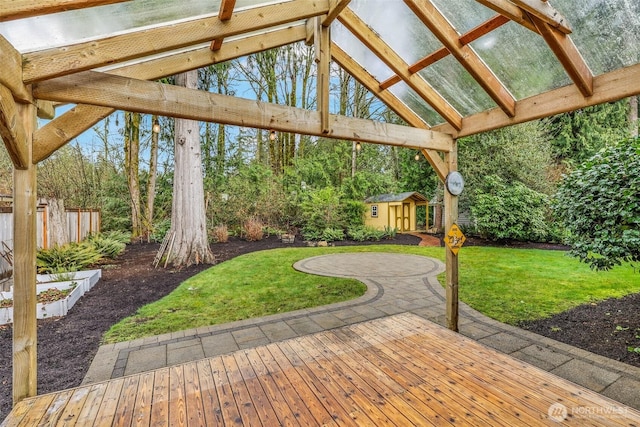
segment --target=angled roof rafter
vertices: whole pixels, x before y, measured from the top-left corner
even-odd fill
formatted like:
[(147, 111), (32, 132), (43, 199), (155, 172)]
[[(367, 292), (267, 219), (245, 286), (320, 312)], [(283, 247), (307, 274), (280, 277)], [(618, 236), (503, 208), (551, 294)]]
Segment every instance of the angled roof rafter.
[(322, 21), (322, 25), (326, 27), (330, 25), (337, 17), (342, 11), (344, 9), (347, 7), (351, 0), (330, 0), (330, 6), (329, 11)]
[(572, 31), (564, 17), (548, 3), (542, 0), (509, 0), (513, 3), (536, 18), (563, 33), (564, 34), (570, 34)]
[[(218, 15), (218, 19), (223, 22), (225, 22), (231, 19), (235, 6), (236, 0), (222, 0), (219, 11)], [(216, 51), (220, 49), (222, 45), (224, 38), (220, 37), (212, 41), (210, 46), (211, 50)]]
[(460, 129), (462, 124), (462, 116), (436, 91), (421, 77), (408, 71), (408, 64), (354, 13), (348, 7), (337, 19), (348, 29), (380, 59), (398, 75), (448, 122), (456, 129)]
[(0, 22), (37, 16), (66, 11), (111, 4), (127, 2), (132, 0), (42, 0), (35, 2), (32, 0), (13, 0), (4, 3), (0, 9)]
[[(459, 43), (463, 46), (472, 42), (505, 24), (510, 21), (507, 17), (499, 14), (479, 25), (458, 38)], [(415, 73), (427, 67), (444, 58), (450, 54), (449, 50), (445, 46), (424, 57), (408, 67), (410, 73)], [(402, 80), (399, 76), (395, 75), (380, 83), (381, 89), (386, 89)]]
[(119, 35), (58, 48), (47, 49), (24, 54), (23, 79), (25, 83), (30, 83), (69, 74), (172, 50), (199, 43), (207, 42), (220, 37), (224, 38), (306, 19), (315, 16), (326, 14), (329, 8), (327, 0), (309, 2), (305, 0), (294, 0), (284, 3), (278, 3), (246, 10), (235, 14), (234, 18), (224, 23), (213, 17), (202, 18)]
[[(394, 95), (388, 91), (380, 89), (378, 81), (359, 64), (338, 46), (333, 44), (331, 49), (332, 57), (340, 66), (357, 80), (361, 84), (377, 97), (411, 126), (426, 129), (431, 129), (423, 120)], [(447, 173), (447, 167), (439, 156), (437, 151), (429, 149), (423, 149), (423, 154), (427, 159), (440, 179), (444, 180)]]
[(487, 7), (517, 23), (532, 31), (537, 33), (538, 31), (536, 27), (526, 13), (508, 0), (475, 0), (479, 3)]
[(562, 65), (569, 76), (585, 97), (593, 95), (593, 75), (577, 48), (569, 36), (557, 30), (553, 27), (543, 21), (539, 20), (537, 16), (531, 16), (532, 20), (536, 25), (541, 35), (554, 53)]
[(460, 36), (433, 4), (430, 0), (417, 2), (413, 0), (404, 0), (407, 5), (414, 13), (431, 31), (466, 70), (474, 78), (505, 113), (510, 116), (515, 115), (515, 99), (477, 54), (470, 47), (459, 42)]

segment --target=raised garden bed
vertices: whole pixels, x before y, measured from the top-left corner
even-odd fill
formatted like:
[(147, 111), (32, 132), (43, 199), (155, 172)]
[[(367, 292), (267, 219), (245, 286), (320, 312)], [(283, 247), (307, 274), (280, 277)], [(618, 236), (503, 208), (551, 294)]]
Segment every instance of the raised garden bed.
[[(36, 308), (36, 314), (38, 319), (42, 319), (52, 317), (65, 316), (68, 312), (84, 293), (88, 291), (97, 283), (101, 276), (101, 270), (88, 270), (73, 273), (68, 281), (51, 281), (57, 278), (53, 275), (37, 275), (37, 283), (36, 287), (39, 301)], [(13, 323), (13, 286), (10, 292), (0, 292), (0, 325)]]

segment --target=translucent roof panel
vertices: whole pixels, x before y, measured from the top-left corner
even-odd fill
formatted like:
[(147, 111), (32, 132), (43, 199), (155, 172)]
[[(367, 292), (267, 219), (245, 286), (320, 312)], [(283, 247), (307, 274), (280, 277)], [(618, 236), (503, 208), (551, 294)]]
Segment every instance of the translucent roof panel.
[(564, 69), (548, 46), (540, 36), (518, 24), (511, 22), (471, 43), (472, 48), (478, 54), (513, 95), (517, 99), (521, 99), (570, 84), (570, 80)]
[(427, 68), (420, 71), (419, 74), (455, 108), (459, 112), (464, 116), (472, 114), (495, 107), (495, 103), (480, 86), (457, 61), (453, 56), (450, 55)]
[(405, 4), (402, 0), (352, 0), (348, 6), (379, 35), (408, 65), (413, 63), (443, 46), (429, 31), (425, 26)]
[[(218, 15), (221, 0), (193, 0), (187, 1), (163, 0), (134, 0), (128, 2), (70, 11), (0, 23), (0, 33), (21, 53), (77, 43), (83, 41), (109, 36), (146, 27), (150, 27), (171, 22), (191, 19), (204, 15)], [(237, 0), (235, 11), (274, 2), (262, 0)]]
[(333, 22), (331, 30), (332, 41), (335, 43), (379, 81), (383, 81), (394, 75), (393, 71), (372, 52), (345, 27), (338, 22)]
[(594, 74), (598, 75), (640, 62), (640, 0), (583, 0), (579, 1), (571, 0), (554, 0), (552, 5), (568, 19), (573, 31), (571, 37)]
[(431, 1), (461, 35), (481, 24), (497, 14), (490, 9), (483, 6), (475, 0), (431, 0)]
[(389, 90), (405, 104), (430, 125), (436, 125), (444, 122), (445, 120), (434, 110), (403, 81), (392, 86)]

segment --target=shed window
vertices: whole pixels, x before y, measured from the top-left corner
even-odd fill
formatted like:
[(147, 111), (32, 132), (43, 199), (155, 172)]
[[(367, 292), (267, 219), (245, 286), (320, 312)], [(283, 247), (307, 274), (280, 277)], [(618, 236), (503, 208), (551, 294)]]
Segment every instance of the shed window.
[(373, 218), (377, 218), (378, 216), (378, 205), (371, 205), (371, 217)]

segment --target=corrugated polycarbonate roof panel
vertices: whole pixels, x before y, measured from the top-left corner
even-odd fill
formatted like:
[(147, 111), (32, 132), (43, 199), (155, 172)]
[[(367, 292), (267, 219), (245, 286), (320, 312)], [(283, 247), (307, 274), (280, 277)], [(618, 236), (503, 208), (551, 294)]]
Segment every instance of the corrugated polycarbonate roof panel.
[(597, 75), (639, 63), (640, 59), (640, 0), (553, 0), (552, 5), (568, 19), (573, 31), (571, 37), (594, 74)]
[(481, 24), (497, 14), (490, 9), (483, 6), (475, 0), (430, 0), (461, 35)]
[[(21, 53), (73, 44), (83, 41), (105, 37), (135, 30), (208, 15), (218, 15), (221, 0), (192, 0), (186, 1), (164, 0), (134, 0), (128, 2), (76, 10), (0, 23), (0, 33)], [(235, 10), (279, 2), (259, 0), (237, 0)]]

